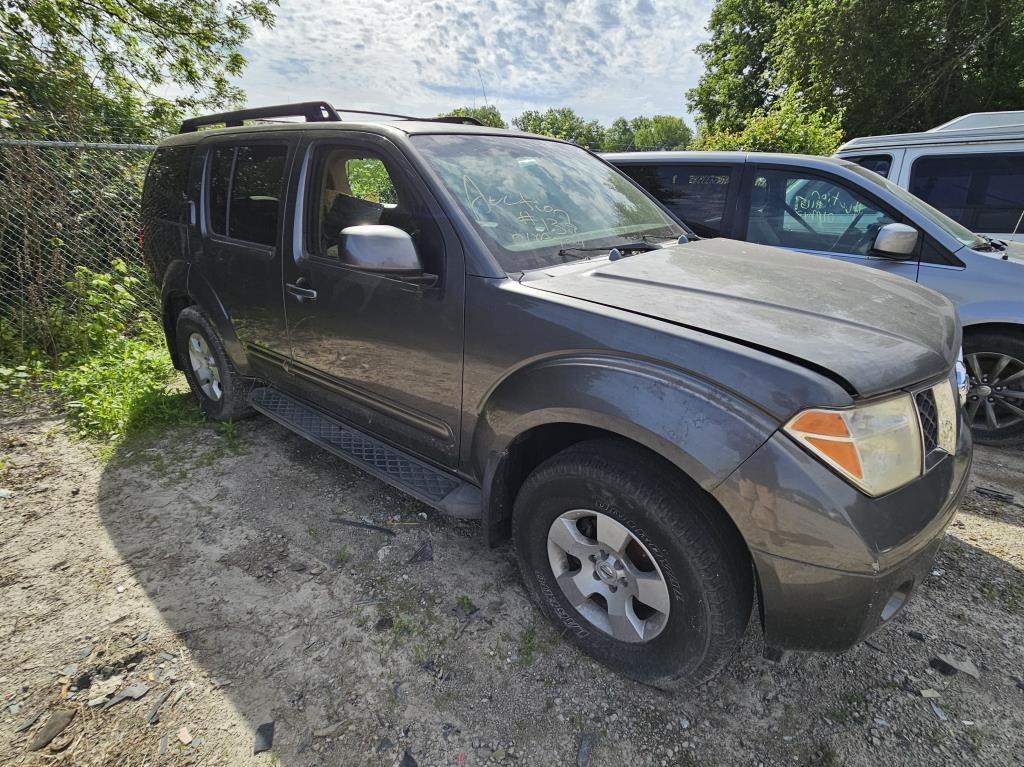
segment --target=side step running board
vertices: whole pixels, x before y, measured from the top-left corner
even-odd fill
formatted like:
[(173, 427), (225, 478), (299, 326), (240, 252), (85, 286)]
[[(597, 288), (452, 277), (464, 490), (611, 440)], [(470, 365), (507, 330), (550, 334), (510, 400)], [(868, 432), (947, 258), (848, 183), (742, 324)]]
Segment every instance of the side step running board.
[(479, 488), (449, 473), (434, 467), (404, 452), (390, 446), (300, 400), (294, 398), (271, 387), (260, 387), (252, 391), (248, 400), (255, 409), (287, 428), (393, 486), (450, 516), (462, 518), (479, 518), (481, 514), (481, 494)]

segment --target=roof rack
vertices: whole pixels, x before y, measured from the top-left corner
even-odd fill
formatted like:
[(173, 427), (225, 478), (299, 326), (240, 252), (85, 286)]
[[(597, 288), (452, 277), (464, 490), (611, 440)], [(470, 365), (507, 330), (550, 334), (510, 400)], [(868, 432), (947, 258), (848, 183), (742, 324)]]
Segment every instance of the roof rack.
[[(247, 120), (271, 119), (289, 117), (304, 117), (307, 122), (337, 122), (342, 120), (339, 111), (325, 101), (311, 101), (239, 110), (196, 117), (184, 120), (180, 127), (179, 133), (195, 132), (201, 127), (222, 124), (226, 127), (239, 127)], [(483, 126), (482, 122), (475, 118), (466, 116), (457, 116), (424, 118), (377, 111), (341, 109), (340, 112), (365, 115), (375, 115), (413, 121), (424, 121)]]
[(227, 127), (237, 127), (242, 125), (245, 120), (265, 119), (303, 116), (307, 122), (340, 121), (341, 119), (337, 111), (329, 104), (323, 101), (306, 102), (278, 105), (220, 113), (187, 119), (182, 122), (179, 133), (195, 132), (201, 127), (223, 123)]

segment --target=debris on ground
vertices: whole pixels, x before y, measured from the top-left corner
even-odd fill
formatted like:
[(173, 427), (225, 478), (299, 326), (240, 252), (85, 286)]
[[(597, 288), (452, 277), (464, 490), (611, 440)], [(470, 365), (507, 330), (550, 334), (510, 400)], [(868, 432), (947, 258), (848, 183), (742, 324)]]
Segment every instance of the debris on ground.
[(107, 710), (126, 700), (137, 700), (147, 694), (150, 688), (145, 684), (140, 682), (129, 686), (118, 693), (106, 703), (104, 710)]
[(341, 517), (331, 517), (328, 521), (333, 523), (345, 525), (378, 532), (382, 533), (390, 537), (396, 536), (396, 532), (392, 529), (375, 524)]
[(193, 737), (188, 728), (189, 727), (183, 726), (179, 728), (177, 735), (179, 742), (186, 746), (192, 743)]
[(418, 767), (418, 764), (416, 760), (413, 756), (410, 750), (406, 749), (404, 752), (398, 767)]
[(597, 739), (596, 734), (588, 732), (583, 734), (577, 754), (577, 767), (588, 767), (592, 751)]
[(256, 754), (262, 753), (271, 749), (273, 744), (275, 726), (275, 722), (271, 721), (259, 725), (256, 730), (254, 740), (253, 753)]
[(151, 707), (147, 716), (147, 723), (151, 725), (155, 725), (159, 723), (160, 719), (160, 709), (171, 693), (173, 691), (169, 689), (162, 694)]
[(433, 561), (434, 556), (432, 544), (429, 540), (423, 542), (415, 551), (406, 564), (413, 564)]
[(28, 751), (36, 751), (45, 747), (70, 725), (77, 712), (74, 708), (55, 712), (51, 715), (29, 743)]
[(939, 655), (938, 659), (941, 663), (958, 671), (966, 674), (976, 679), (980, 679), (980, 673), (977, 667), (971, 660), (966, 658), (962, 659), (949, 655)]

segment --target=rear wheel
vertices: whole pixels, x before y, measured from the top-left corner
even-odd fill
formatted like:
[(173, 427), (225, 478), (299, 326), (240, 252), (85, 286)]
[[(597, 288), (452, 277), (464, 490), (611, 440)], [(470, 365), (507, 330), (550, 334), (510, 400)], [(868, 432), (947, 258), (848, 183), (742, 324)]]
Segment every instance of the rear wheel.
[(189, 384), (201, 407), (207, 415), (216, 420), (225, 421), (237, 420), (251, 416), (255, 412), (248, 404), (248, 395), (252, 387), (252, 380), (241, 376), (230, 361), (216, 332), (208, 318), (195, 307), (190, 306), (182, 310), (176, 321), (176, 341), (179, 358), (184, 364), (184, 371)]
[(753, 588), (751, 565), (741, 538), (707, 494), (670, 468), (627, 443), (610, 439), (581, 442), (546, 461), (529, 476), (515, 501), (513, 535), (524, 581), (545, 615), (587, 654), (625, 675), (658, 687), (692, 686), (712, 677), (732, 656), (744, 632), (751, 611)]
[(970, 382), (965, 409), (975, 440), (983, 444), (1009, 446), (1024, 443), (1024, 338), (1008, 333), (990, 332), (968, 335), (964, 342), (964, 357)]

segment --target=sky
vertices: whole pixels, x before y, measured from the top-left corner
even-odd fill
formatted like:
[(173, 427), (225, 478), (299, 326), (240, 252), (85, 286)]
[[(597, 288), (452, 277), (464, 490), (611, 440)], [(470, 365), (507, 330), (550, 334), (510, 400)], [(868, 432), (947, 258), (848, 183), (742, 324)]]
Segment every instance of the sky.
[(704, 39), (713, 0), (573, 0), (561, 3), (530, 0), (281, 0), (274, 28), (256, 30), (244, 49), (249, 64), (237, 83), (245, 89), (249, 107), (293, 101), (325, 99), (335, 105), (427, 116), (465, 105), (495, 104), (507, 120), (526, 109), (570, 106), (587, 119), (597, 119), (606, 124), (619, 116), (672, 114), (688, 118), (684, 93), (696, 84), (703, 67), (693, 48)]

